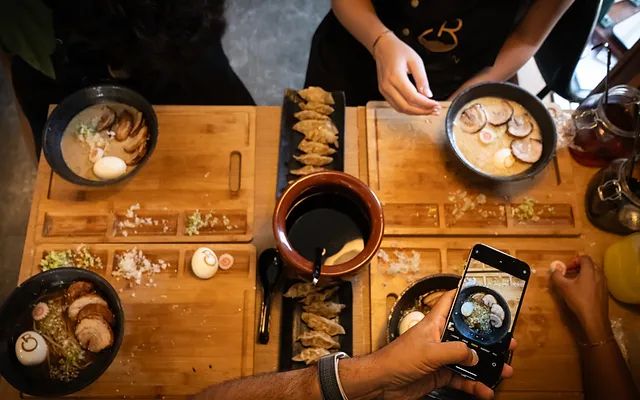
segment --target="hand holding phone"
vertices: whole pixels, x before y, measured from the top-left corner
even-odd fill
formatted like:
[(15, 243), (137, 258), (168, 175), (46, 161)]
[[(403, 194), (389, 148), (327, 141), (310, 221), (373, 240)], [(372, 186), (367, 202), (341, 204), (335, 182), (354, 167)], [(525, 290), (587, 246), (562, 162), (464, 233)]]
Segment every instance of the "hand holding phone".
[(526, 263), (498, 250), (478, 243), (471, 251), (451, 309), (445, 325), (442, 342), (461, 341), (478, 353), (479, 361), (475, 366), (452, 365), (448, 367), (463, 377), (485, 383), (488, 387), (495, 387), (499, 381), (503, 366), (507, 359), (513, 331), (529, 279), (530, 269)]

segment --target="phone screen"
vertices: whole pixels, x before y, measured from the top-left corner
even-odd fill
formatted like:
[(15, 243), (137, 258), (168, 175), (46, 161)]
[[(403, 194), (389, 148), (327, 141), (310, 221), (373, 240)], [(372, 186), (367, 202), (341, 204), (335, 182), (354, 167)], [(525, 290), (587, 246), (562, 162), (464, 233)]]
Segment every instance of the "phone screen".
[(442, 341), (462, 341), (475, 350), (479, 357), (479, 363), (472, 367), (454, 365), (448, 366), (459, 374), (467, 378), (480, 381), (491, 387), (495, 386), (499, 381), (503, 365), (508, 356), (508, 350), (512, 334), (529, 278), (530, 268), (526, 263), (488, 246), (482, 244), (474, 246), (471, 252), (445, 327)]

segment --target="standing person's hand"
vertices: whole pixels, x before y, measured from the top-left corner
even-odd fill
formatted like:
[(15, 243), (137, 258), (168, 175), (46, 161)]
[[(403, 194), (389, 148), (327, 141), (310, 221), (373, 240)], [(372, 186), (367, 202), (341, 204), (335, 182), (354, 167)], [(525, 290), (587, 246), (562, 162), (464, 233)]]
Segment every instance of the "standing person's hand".
[[(422, 115), (431, 114), (438, 114), (441, 108), (437, 101), (430, 99), (433, 95), (430, 88), (423, 61), (415, 51), (391, 32), (387, 32), (378, 38), (372, 52), (376, 62), (378, 85), (379, 90), (388, 102), (398, 111), (408, 114)], [(408, 78), (409, 73), (413, 78), (415, 85)]]
[[(450, 364), (460, 364), (470, 366), (477, 364), (479, 359), (477, 353), (461, 342), (441, 342), (440, 339), (445, 327), (446, 319), (454, 298), (454, 291), (444, 294), (431, 312), (419, 323), (390, 344), (369, 356), (373, 358), (372, 364), (384, 367), (387, 378), (384, 393), (384, 399), (418, 399), (435, 389), (446, 386), (467, 392), (481, 399), (489, 399), (493, 397), (493, 390), (481, 383), (463, 378), (444, 367)], [(509, 378), (513, 372), (513, 368), (505, 363), (502, 373), (502, 378)], [(515, 348), (515, 341), (511, 341), (511, 348)]]
[[(551, 282), (556, 291), (563, 299), (569, 308), (575, 315), (583, 329), (588, 342), (598, 342), (611, 337), (612, 333), (608, 310), (608, 293), (605, 276), (602, 268), (593, 262), (589, 256), (579, 256), (566, 266), (553, 264), (552, 269)], [(567, 277), (567, 270), (579, 271), (575, 277)]]

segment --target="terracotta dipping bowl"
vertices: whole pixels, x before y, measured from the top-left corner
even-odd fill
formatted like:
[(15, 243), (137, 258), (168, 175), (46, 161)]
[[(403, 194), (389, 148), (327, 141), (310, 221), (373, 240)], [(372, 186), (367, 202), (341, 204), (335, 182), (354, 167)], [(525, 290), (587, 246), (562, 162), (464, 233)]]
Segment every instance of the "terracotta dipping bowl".
[(364, 249), (353, 258), (346, 262), (322, 267), (321, 278), (333, 278), (349, 274), (368, 264), (376, 254), (382, 241), (384, 224), (382, 205), (371, 189), (357, 178), (341, 172), (330, 171), (315, 173), (299, 179), (286, 189), (277, 203), (274, 211), (273, 222), (273, 231), (277, 247), (286, 265), (294, 269), (303, 276), (311, 277), (313, 270), (313, 262), (296, 251), (293, 247), (288, 234), (290, 219), (300, 215), (300, 208), (296, 209), (304, 200), (317, 195), (329, 195), (334, 194), (338, 197), (348, 199), (360, 214), (358, 217), (365, 220), (367, 229), (364, 233)]

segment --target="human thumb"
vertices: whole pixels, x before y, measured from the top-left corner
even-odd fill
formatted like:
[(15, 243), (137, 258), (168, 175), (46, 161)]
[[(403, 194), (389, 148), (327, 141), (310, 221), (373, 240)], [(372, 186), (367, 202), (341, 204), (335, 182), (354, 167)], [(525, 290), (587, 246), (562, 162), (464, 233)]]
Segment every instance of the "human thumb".
[(566, 272), (566, 265), (560, 261), (556, 261), (551, 263), (550, 267), (551, 277), (551, 281), (553, 286), (561, 291), (563, 291), (571, 281), (565, 276)]
[(473, 366), (477, 364), (479, 360), (479, 357), (476, 351), (468, 347), (462, 342), (451, 341), (453, 342), (444, 342), (433, 345), (433, 350), (428, 355), (431, 365), (435, 368), (439, 368), (451, 364), (459, 364), (467, 366)]

